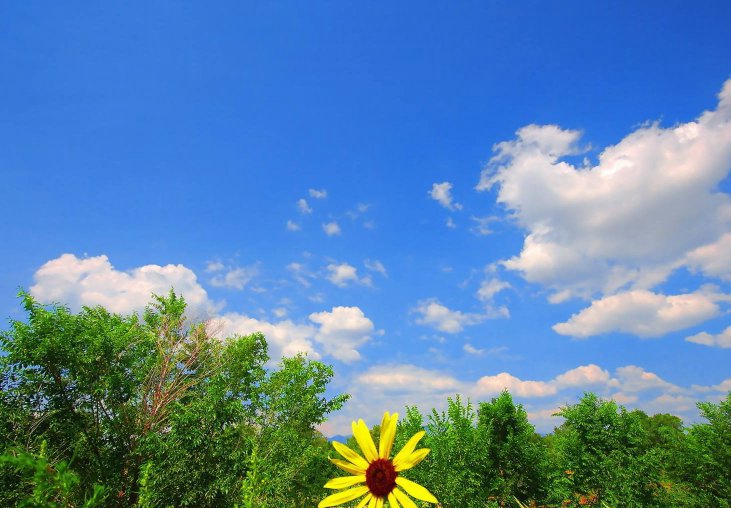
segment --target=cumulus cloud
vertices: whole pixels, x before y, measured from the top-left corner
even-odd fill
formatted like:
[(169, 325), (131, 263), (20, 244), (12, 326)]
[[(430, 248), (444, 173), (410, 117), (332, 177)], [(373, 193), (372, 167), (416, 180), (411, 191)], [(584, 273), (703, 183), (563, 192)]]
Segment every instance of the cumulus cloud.
[[(561, 158), (580, 153), (580, 132), (551, 125), (529, 125), (518, 130), (515, 139), (494, 145), (495, 155), (482, 173), (476, 189), (483, 190), (498, 186), (498, 200), (527, 234), (520, 254), (504, 261), (504, 267), (518, 272), (528, 281), (539, 284), (556, 292), (555, 302), (574, 296), (586, 298), (636, 290), (648, 290), (662, 282), (676, 269), (686, 267), (702, 271), (705, 275), (728, 279), (731, 266), (727, 253), (731, 242), (731, 196), (718, 190), (718, 184), (727, 177), (731, 168), (731, 80), (724, 84), (717, 109), (702, 113), (696, 120), (665, 128), (656, 123), (642, 126), (614, 145), (603, 149), (594, 165), (587, 160), (579, 167)], [(664, 327), (658, 324), (645, 333), (653, 335)]]
[(329, 236), (336, 236), (341, 234), (341, 229), (337, 222), (333, 221), (334, 222), (326, 223), (322, 224), (323, 231)]
[(229, 312), (213, 320), (211, 328), (217, 330), (220, 337), (231, 337), (235, 335), (247, 335), (257, 332), (264, 333), (269, 349), (269, 354), (274, 364), (281, 356), (293, 356), (300, 352), (305, 353), (312, 359), (321, 359), (321, 354), (315, 349), (314, 338), (317, 332), (317, 328), (308, 324), (299, 324), (289, 320), (274, 322), (258, 319), (235, 312)]
[[(223, 306), (210, 300), (204, 288), (199, 284), (193, 271), (182, 265), (147, 265), (125, 271), (114, 269), (106, 255), (79, 258), (71, 254), (65, 254), (42, 265), (35, 273), (35, 283), (30, 289), (31, 294), (41, 303), (61, 302), (77, 312), (83, 306), (102, 305), (110, 311), (125, 314), (143, 310), (150, 301), (152, 293), (165, 294), (172, 288), (186, 300), (191, 318), (195, 320), (209, 319), (210, 330), (219, 338), (262, 332), (266, 336), (272, 365), (283, 356), (292, 356), (303, 351), (312, 359), (320, 359), (326, 355), (345, 362), (351, 362), (360, 358), (359, 347), (367, 342), (374, 331), (374, 324), (359, 307), (333, 307), (331, 311), (316, 312), (309, 315), (309, 323), (299, 323), (287, 318), (275, 322), (255, 318), (233, 311), (221, 312)], [(228, 283), (235, 285), (241, 283), (235, 269), (228, 269), (222, 262), (214, 261), (207, 265), (206, 272), (221, 273), (224, 278), (230, 274)], [(284, 318), (287, 313), (286, 307), (278, 307), (271, 310), (275, 317)], [(303, 266), (293, 263), (289, 268), (298, 273), (306, 272)], [(292, 302), (285, 299), (279, 302), (285, 306)]]
[(558, 390), (552, 383), (541, 381), (522, 380), (506, 372), (501, 373), (493, 376), (483, 376), (477, 382), (475, 388), (475, 393), (480, 396), (496, 395), (506, 389), (512, 393), (522, 397), (543, 397), (555, 394)]
[(326, 353), (339, 360), (348, 363), (359, 360), (361, 356), (357, 348), (370, 340), (370, 335), (374, 329), (374, 323), (364, 315), (363, 311), (358, 307), (345, 307), (333, 307), (330, 312), (320, 312), (310, 314), (309, 319), (321, 326), (314, 338), (318, 343), (322, 345)]
[(458, 227), (452, 218), (453, 217), (447, 217), (446, 224), (447, 228), (451, 229), (455, 229)]
[(465, 326), (474, 325), (486, 320), (488, 316), (474, 313), (464, 313), (460, 311), (452, 310), (441, 304), (436, 298), (420, 301), (414, 311), (421, 315), (416, 320), (417, 324), (427, 325), (447, 333), (457, 333), (462, 331)]
[(291, 220), (287, 220), (286, 227), (288, 231), (298, 231), (301, 229), (300, 225), (295, 222)]
[(308, 192), (309, 192), (310, 197), (317, 199), (322, 199), (326, 198), (328, 194), (326, 189), (319, 189), (310, 188)]
[(462, 205), (454, 201), (451, 192), (453, 185), (449, 182), (443, 182), (441, 183), (434, 183), (430, 192), (429, 195), (433, 200), (437, 201), (440, 205), (449, 210), (462, 210)]
[(710, 334), (706, 332), (702, 332), (686, 338), (685, 340), (694, 343), (712, 347), (727, 348), (731, 348), (731, 325), (718, 334)]
[(646, 290), (634, 290), (609, 296), (592, 302), (590, 306), (575, 314), (566, 322), (554, 325), (553, 329), (559, 334), (582, 338), (613, 332), (621, 332), (633, 334), (642, 337), (658, 337), (670, 332), (684, 329), (696, 325), (720, 314), (720, 309), (717, 302), (726, 296), (703, 291), (670, 296), (651, 292)]
[[(347, 363), (359, 360), (361, 356), (358, 348), (370, 340), (370, 335), (374, 329), (374, 323), (357, 307), (333, 307), (331, 311), (316, 312), (309, 315), (309, 320), (312, 324), (297, 323), (289, 319), (273, 322), (258, 319), (236, 313), (226, 313), (214, 321), (214, 328), (221, 329), (220, 336), (245, 335), (260, 331), (265, 335), (273, 361), (283, 356), (291, 356), (304, 351), (311, 359), (320, 359), (325, 355)], [(286, 313), (286, 309), (275, 309), (275, 315), (283, 317)]]
[(300, 212), (300, 213), (304, 214), (308, 214), (312, 213), (312, 209), (304, 198), (302, 198), (297, 201), (297, 205)]
[(366, 277), (362, 278), (358, 277), (357, 268), (347, 263), (343, 262), (344, 263), (330, 263), (326, 268), (329, 273), (327, 278), (330, 282), (339, 287), (345, 287), (351, 284), (358, 283), (366, 285), (370, 285), (371, 279)]
[(610, 386), (620, 388), (623, 393), (632, 393), (649, 390), (663, 390), (671, 392), (681, 391), (679, 387), (662, 379), (656, 374), (634, 365), (616, 368), (615, 378), (610, 381)]
[(705, 275), (711, 277), (717, 277), (726, 281), (731, 281), (731, 245), (731, 233), (726, 233), (715, 242), (699, 247), (688, 253), (686, 260), (686, 264), (694, 271), (700, 271)]
[(194, 271), (180, 264), (176, 265), (170, 264), (163, 266), (151, 264), (124, 271), (118, 270), (112, 265), (106, 255), (91, 257), (79, 258), (72, 254), (64, 254), (43, 264), (34, 274), (35, 283), (30, 289), (30, 293), (38, 300), (45, 303), (58, 302), (67, 305), (74, 310), (78, 310), (83, 306), (101, 305), (112, 312), (125, 314), (143, 310), (150, 301), (152, 293), (159, 294), (167, 294), (172, 287), (178, 294), (182, 294), (188, 304), (190, 314), (202, 317), (214, 314), (219, 306), (209, 299), (207, 292), (199, 283)]
[(217, 270), (219, 272), (226, 269), (225, 273), (220, 273), (210, 279), (210, 283), (215, 287), (223, 287), (232, 289), (243, 290), (249, 283), (259, 272), (258, 264), (245, 267), (236, 267), (224, 268)]
[(590, 364), (572, 369), (555, 377), (553, 383), (559, 388), (575, 387), (590, 386), (609, 382), (610, 376), (607, 371), (594, 364)]
[[(516, 398), (516, 402), (525, 404), (531, 420), (537, 426), (539, 431), (548, 431), (560, 422), (551, 416), (565, 403), (567, 396), (579, 398), (584, 391), (593, 391), (607, 398), (613, 398), (620, 403), (638, 403), (642, 397), (641, 407), (647, 406), (659, 411), (679, 406), (680, 397), (692, 397), (691, 389), (677, 387), (661, 379), (655, 374), (634, 366), (621, 367), (612, 375), (606, 370), (595, 364), (582, 365), (568, 370), (548, 379), (524, 379), (507, 372), (484, 375), (473, 380), (461, 379), (439, 369), (424, 368), (410, 363), (377, 364), (361, 372), (354, 373), (344, 390), (353, 396), (345, 409), (331, 417), (325, 430), (331, 435), (338, 433), (349, 434), (350, 420), (370, 414), (376, 415), (409, 405), (419, 407), (423, 415), (435, 407), (438, 411), (445, 408), (448, 397), (453, 397), (458, 394), (476, 403), (496, 396), (506, 389)], [(715, 387), (693, 387), (697, 391), (704, 389), (717, 394), (719, 385)], [(366, 423), (379, 423), (374, 420)]]

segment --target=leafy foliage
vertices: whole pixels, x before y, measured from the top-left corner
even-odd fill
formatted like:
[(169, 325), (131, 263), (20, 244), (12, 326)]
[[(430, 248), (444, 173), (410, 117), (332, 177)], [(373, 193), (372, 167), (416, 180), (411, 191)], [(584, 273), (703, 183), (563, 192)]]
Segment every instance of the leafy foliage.
[[(283, 359), (275, 369), (270, 366), (265, 337), (260, 334), (216, 339), (204, 323), (187, 324), (184, 300), (171, 291), (167, 296), (156, 296), (142, 315), (118, 316), (101, 307), (85, 308), (76, 315), (63, 306), (42, 306), (26, 293), (20, 294), (28, 319), (11, 322), (9, 330), (0, 333), (0, 506), (42, 507), (136, 506), (140, 508), (183, 506), (259, 508), (315, 506), (326, 494), (322, 486), (332, 477), (341, 475), (328, 460), (332, 447), (315, 427), (345, 404), (348, 395), (323, 396), (333, 376), (333, 368), (300, 355)], [(435, 493), (442, 508), (549, 507), (606, 507), (731, 508), (731, 392), (721, 403), (702, 402), (697, 405), (706, 422), (687, 427), (674, 415), (630, 411), (590, 393), (559, 411), (565, 422), (546, 437), (537, 435), (524, 410), (507, 391), (488, 402), (471, 403), (456, 396), (442, 413), (433, 410), (425, 418), (416, 407), (407, 407), (399, 422), (394, 447), (398, 451), (410, 436), (425, 430), (422, 446), (432, 450), (424, 461), (405, 475)], [(371, 432), (376, 440), (380, 430), (376, 425)]]
[[(4, 466), (0, 470), (1, 500), (36, 499), (40, 485), (58, 485), (67, 506), (82, 506), (85, 499), (100, 500), (95, 484), (106, 486), (105, 506), (232, 506), (242, 498), (242, 485), (250, 484), (254, 475), (268, 480), (256, 486), (257, 506), (296, 506), (299, 495), (312, 499), (322, 496), (323, 475), (330, 472), (325, 441), (314, 428), (348, 399), (344, 394), (327, 399), (323, 395), (333, 373), (330, 367), (303, 357), (285, 358), (277, 369), (265, 369), (268, 359), (266, 341), (261, 334), (219, 340), (211, 335), (203, 322), (188, 326), (185, 317), (185, 301), (171, 291), (166, 297), (156, 296), (142, 316), (117, 316), (100, 307), (84, 308), (78, 315), (61, 306), (43, 307), (24, 292), (21, 296), (28, 320), (11, 322), (10, 330), (0, 335), (2, 396), (0, 406)], [(26, 480), (30, 458), (58, 473), (49, 479)]]

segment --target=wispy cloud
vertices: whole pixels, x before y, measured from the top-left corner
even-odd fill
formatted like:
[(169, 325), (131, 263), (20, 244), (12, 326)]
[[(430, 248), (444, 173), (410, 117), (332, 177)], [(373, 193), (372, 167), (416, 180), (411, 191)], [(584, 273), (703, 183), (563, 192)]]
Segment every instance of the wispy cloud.
[(385, 267), (381, 261), (377, 260), (364, 260), (364, 266), (369, 270), (378, 273), (385, 277), (388, 277), (387, 271)]

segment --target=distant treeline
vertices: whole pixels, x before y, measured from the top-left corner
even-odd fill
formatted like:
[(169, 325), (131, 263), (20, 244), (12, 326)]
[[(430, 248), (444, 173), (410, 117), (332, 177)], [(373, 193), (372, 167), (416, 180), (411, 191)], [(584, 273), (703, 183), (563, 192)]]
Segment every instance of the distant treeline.
[[(331, 367), (302, 356), (283, 359), (277, 369), (267, 370), (267, 343), (261, 334), (220, 339), (211, 336), (203, 323), (185, 323), (185, 300), (173, 293), (155, 298), (142, 315), (120, 316), (95, 306), (74, 314), (62, 306), (41, 306), (29, 294), (20, 294), (28, 319), (13, 322), (0, 338), (0, 506), (65, 507), (193, 507), (290, 508), (313, 507), (329, 493), (322, 485), (341, 474), (327, 459), (336, 453), (315, 428), (349, 399), (345, 394), (329, 398), (323, 395), (333, 375)], [(423, 416), (415, 407), (407, 407), (398, 425), (395, 451), (417, 430), (427, 430), (420, 445), (432, 449), (428, 458), (405, 475), (434, 493), (443, 508), (467, 508), (517, 506), (516, 498), (527, 506), (694, 507), (731, 507), (731, 393), (719, 404), (704, 402), (697, 405), (706, 422), (686, 428), (677, 416), (630, 411), (589, 393), (560, 412), (565, 422), (547, 437), (536, 434), (523, 409), (506, 393), (475, 406), (458, 398), (448, 400), (448, 410)], [(377, 440), (378, 425), (371, 430)]]

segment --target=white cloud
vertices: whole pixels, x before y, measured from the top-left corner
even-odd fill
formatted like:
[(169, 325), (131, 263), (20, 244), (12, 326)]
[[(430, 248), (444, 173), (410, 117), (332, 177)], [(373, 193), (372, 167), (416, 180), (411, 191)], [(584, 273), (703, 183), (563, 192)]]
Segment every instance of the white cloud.
[(503, 290), (512, 287), (509, 283), (493, 277), (494, 278), (487, 279), (482, 282), (477, 294), (478, 299), (484, 302), (492, 302), (496, 294)]
[(487, 351), (484, 349), (480, 349), (476, 348), (470, 344), (466, 342), (463, 346), (463, 350), (469, 354), (477, 356), (481, 356)]
[(287, 269), (291, 272), (296, 281), (304, 287), (310, 287), (311, 283), (309, 279), (315, 278), (315, 275), (309, 272), (305, 266), (301, 263), (297, 262), (293, 262), (287, 265)]
[(225, 266), (222, 262), (218, 261), (212, 261), (208, 263), (207, 264), (205, 271), (208, 273), (217, 272), (222, 270), (225, 269)]
[(310, 188), (308, 192), (311, 197), (317, 199), (322, 199), (326, 198), (328, 194), (326, 189), (319, 189)]
[(449, 182), (443, 182), (441, 183), (434, 183), (429, 194), (431, 198), (437, 201), (440, 205), (449, 210), (462, 210), (462, 205), (453, 201), (453, 198), (451, 194), (452, 184)]
[(510, 392), (521, 397), (543, 397), (553, 395), (557, 392), (557, 387), (550, 382), (538, 381), (524, 381), (506, 372), (501, 373), (493, 376), (483, 376), (477, 382), (475, 388), (475, 394), (481, 397), (496, 395), (507, 389)]
[(604, 148), (594, 166), (587, 161), (581, 166), (575, 166), (560, 158), (579, 153), (580, 132), (557, 127), (530, 125), (518, 130), (516, 139), (495, 145), (495, 155), (481, 175), (477, 190), (499, 186), (498, 200), (527, 233), (521, 254), (504, 261), (504, 267), (520, 273), (527, 280), (551, 289), (563, 299), (573, 296), (586, 298), (637, 289), (651, 289), (665, 280), (674, 270), (684, 266), (701, 270), (707, 275), (728, 278), (730, 267), (727, 255), (731, 222), (731, 196), (719, 191), (717, 186), (731, 171), (731, 83), (731, 79), (724, 84), (717, 109), (700, 115), (697, 120), (666, 128), (653, 123), (635, 130), (615, 145)]
[(166, 295), (173, 287), (177, 294), (182, 294), (188, 304), (189, 312), (192, 316), (203, 317), (214, 314), (218, 306), (210, 300), (204, 288), (200, 285), (194, 272), (183, 265), (147, 265), (124, 271), (114, 268), (106, 255), (78, 259), (74, 254), (65, 254), (47, 262), (38, 269), (34, 275), (35, 284), (30, 288), (30, 293), (42, 303), (58, 302), (67, 305), (74, 310), (78, 310), (83, 306), (101, 305), (112, 312), (125, 314), (143, 310), (150, 301), (152, 293)]
[(686, 294), (668, 296), (644, 290), (635, 290), (606, 297), (592, 302), (590, 306), (575, 314), (566, 322), (554, 325), (553, 330), (560, 334), (583, 338), (607, 333), (618, 332), (630, 333), (642, 337), (658, 337), (670, 332), (684, 329), (701, 323), (719, 314), (720, 310), (716, 302), (724, 296), (702, 291)]
[(286, 227), (288, 231), (298, 231), (301, 229), (300, 225), (291, 220), (287, 220)]
[(365, 260), (364, 264), (367, 269), (378, 273), (385, 277), (388, 277), (387, 272), (383, 264), (378, 260)]
[(419, 302), (414, 311), (422, 315), (415, 321), (419, 324), (430, 326), (447, 333), (457, 333), (463, 330), (465, 326), (474, 325), (484, 321), (488, 317), (483, 315), (451, 310), (435, 299), (427, 299)]
[(373, 322), (367, 318), (359, 307), (333, 307), (331, 312), (310, 313), (309, 319), (313, 322), (319, 324), (320, 327), (314, 339), (323, 346), (326, 353), (339, 360), (348, 363), (361, 359), (357, 348), (370, 340), (370, 335), (374, 329)]
[(641, 405), (648, 414), (663, 413), (680, 414), (692, 412), (696, 412), (696, 403), (698, 402), (695, 398), (685, 395), (663, 394), (648, 402)]
[(421, 368), (413, 365), (406, 364), (404, 365), (396, 365), (374, 366), (370, 368), (358, 377), (359, 382), (376, 390), (381, 390), (385, 392), (401, 392), (405, 391), (426, 393), (430, 394), (434, 392), (452, 392), (463, 388), (463, 384), (451, 376), (433, 370)]
[[(485, 375), (474, 380), (460, 379), (442, 370), (424, 368), (411, 364), (394, 363), (376, 365), (354, 374), (343, 389), (353, 397), (343, 410), (333, 415), (324, 428), (327, 435), (350, 434), (350, 421), (368, 415), (375, 415), (369, 425), (377, 423), (378, 416), (384, 411), (401, 411), (405, 405), (417, 406), (423, 415), (428, 415), (432, 408), (445, 410), (447, 398), (460, 394), (464, 400), (468, 397), (475, 405), (480, 401), (488, 400), (507, 389), (518, 403), (524, 404), (530, 420), (542, 432), (549, 431), (562, 420), (552, 416), (564, 404), (577, 402), (583, 391), (592, 391), (604, 398), (611, 398), (621, 404), (629, 404), (649, 412), (670, 412), (691, 420), (697, 416), (691, 389), (676, 386), (637, 366), (618, 367), (614, 376), (600, 366), (592, 364), (578, 366), (561, 373), (550, 379), (522, 379), (508, 372)], [(716, 385), (705, 387), (693, 386), (692, 390), (717, 395), (726, 393), (731, 387), (731, 378)]]
[(699, 247), (687, 254), (686, 261), (687, 265), (693, 270), (698, 270), (707, 276), (717, 277), (727, 281), (731, 281), (731, 246), (731, 233), (726, 233), (715, 242)]
[(494, 216), (490, 216), (482, 217), (472, 216), (471, 219), (475, 224), (471, 230), (474, 233), (481, 236), (492, 234), (493, 232), (490, 228), (490, 224), (500, 219)]
[(615, 377), (609, 384), (614, 387), (620, 388), (622, 392), (636, 393), (641, 391), (661, 389), (670, 392), (676, 392), (681, 391), (679, 387), (662, 379), (656, 374), (634, 365), (622, 367), (616, 368)]
[[(357, 348), (368, 341), (374, 330), (373, 322), (357, 307), (333, 307), (331, 311), (317, 312), (309, 315), (310, 323), (303, 324), (288, 319), (275, 322), (254, 318), (237, 312), (219, 313), (222, 306), (212, 302), (192, 271), (183, 265), (148, 265), (125, 271), (116, 270), (105, 255), (81, 259), (71, 254), (65, 254), (42, 265), (35, 273), (35, 283), (30, 289), (31, 294), (41, 303), (61, 302), (77, 312), (83, 306), (101, 305), (112, 312), (126, 314), (143, 310), (150, 301), (152, 293), (165, 294), (173, 287), (177, 294), (182, 294), (188, 304), (189, 316), (196, 321), (210, 318), (209, 326), (212, 333), (221, 338), (261, 332), (266, 336), (272, 365), (283, 356), (292, 356), (303, 351), (313, 359), (320, 359), (325, 355), (347, 362), (361, 358)], [(271, 310), (275, 317), (284, 318), (288, 312), (285, 307), (279, 307)], [(208, 263), (213, 272), (219, 272), (227, 268), (213, 263)], [(238, 275), (233, 275), (229, 283), (239, 283)], [(302, 272), (305, 268), (294, 263), (295, 271)], [(291, 303), (287, 298), (279, 302), (285, 306)]]
[(243, 290), (246, 286), (259, 272), (258, 264), (245, 267), (231, 267), (223, 274), (217, 275), (210, 279), (210, 283), (215, 287), (223, 287), (240, 290)]
[(313, 343), (317, 330), (315, 326), (296, 323), (290, 320), (279, 321), (275, 323), (250, 317), (239, 313), (229, 312), (212, 321), (212, 329), (219, 330), (218, 337), (230, 337), (236, 335), (247, 335), (257, 332), (263, 333), (267, 341), (272, 364), (283, 356), (293, 356), (300, 352), (307, 353), (311, 359), (321, 359), (321, 355), (315, 348)]
[(609, 373), (605, 370), (593, 364), (577, 367), (557, 376), (553, 381), (554, 385), (558, 388), (575, 387), (583, 387), (607, 383), (610, 379)]
[(447, 217), (446, 223), (447, 228), (451, 229), (455, 229), (458, 227), (452, 218), (453, 217)]
[(326, 223), (322, 224), (323, 231), (329, 236), (335, 236), (341, 234), (341, 229), (337, 222), (333, 221), (334, 222)]
[(339, 264), (329, 264), (326, 268), (330, 273), (327, 278), (332, 283), (339, 287), (344, 287), (353, 282), (358, 282), (359, 278), (357, 274), (357, 269), (353, 266), (346, 263), (341, 263)]
[(297, 201), (297, 205), (300, 212), (300, 213), (304, 214), (308, 214), (312, 213), (312, 209), (304, 198), (302, 198)]
[(702, 332), (686, 338), (685, 340), (691, 342), (707, 346), (723, 348), (731, 348), (731, 325), (718, 334), (710, 334), (706, 332)]

